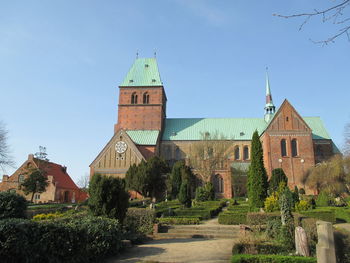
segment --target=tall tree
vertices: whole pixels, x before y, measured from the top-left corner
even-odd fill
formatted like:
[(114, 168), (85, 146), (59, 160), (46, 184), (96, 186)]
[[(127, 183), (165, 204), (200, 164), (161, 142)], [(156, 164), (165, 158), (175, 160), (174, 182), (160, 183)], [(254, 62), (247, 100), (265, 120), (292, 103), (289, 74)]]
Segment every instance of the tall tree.
[(220, 135), (216, 132), (212, 134), (206, 132), (201, 134), (201, 141), (194, 143), (191, 153), (188, 157), (189, 163), (195, 170), (195, 171), (201, 178), (205, 182), (210, 182), (211, 178), (214, 174), (215, 170), (222, 168), (228, 158), (228, 149), (231, 144), (229, 140), (222, 135)]
[(48, 162), (50, 160), (47, 157), (48, 154), (46, 152), (46, 147), (42, 146), (39, 146), (39, 152), (37, 152), (34, 154), (35, 158), (36, 158), (40, 160)]
[(347, 123), (344, 130), (344, 153), (345, 155), (350, 157), (350, 123)]
[(10, 154), (10, 150), (7, 142), (8, 138), (7, 136), (8, 132), (5, 127), (5, 126), (1, 121), (0, 123), (0, 168), (4, 171), (6, 167), (13, 167), (14, 163), (11, 155)]
[(90, 197), (88, 203), (90, 211), (95, 215), (100, 216), (105, 216), (118, 219), (122, 223), (125, 217), (129, 202), (129, 195), (125, 189), (125, 182), (123, 179), (99, 175), (100, 174), (95, 174), (92, 178), (89, 187), (89, 193)]
[(251, 147), (251, 164), (248, 171), (248, 184), (247, 184), (249, 203), (250, 207), (260, 208), (264, 207), (264, 202), (267, 196), (267, 187), (268, 189), (267, 174), (264, 166), (263, 157), (263, 151), (258, 132), (255, 131), (252, 138)]
[(134, 165), (130, 166), (126, 174), (125, 181), (126, 179), (126, 185), (128, 189), (133, 190), (145, 197), (155, 197), (166, 189), (166, 185), (165, 182), (166, 176), (165, 176), (169, 169), (166, 162), (162, 159), (156, 156), (151, 158), (146, 162), (142, 160), (139, 165)]
[(170, 175), (171, 187), (171, 194), (172, 198), (176, 199), (178, 196), (180, 189), (182, 181), (182, 170), (185, 165), (184, 161), (181, 160), (181, 161), (176, 162), (173, 167)]
[(31, 198), (31, 202), (33, 202), (34, 194), (37, 193), (41, 193), (45, 191), (47, 186), (48, 186), (47, 178), (44, 173), (44, 172), (38, 169), (36, 169), (31, 171), (27, 177), (21, 185), (23, 191), (26, 195), (31, 194), (32, 194)]

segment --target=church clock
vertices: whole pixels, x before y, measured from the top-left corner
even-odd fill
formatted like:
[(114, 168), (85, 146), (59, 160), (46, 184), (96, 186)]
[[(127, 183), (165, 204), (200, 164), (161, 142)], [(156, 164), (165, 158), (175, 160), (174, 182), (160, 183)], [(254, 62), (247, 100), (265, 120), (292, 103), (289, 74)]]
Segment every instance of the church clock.
[(121, 153), (120, 154), (124, 153), (127, 149), (127, 144), (123, 141), (118, 141), (116, 144), (115, 148), (117, 153)]

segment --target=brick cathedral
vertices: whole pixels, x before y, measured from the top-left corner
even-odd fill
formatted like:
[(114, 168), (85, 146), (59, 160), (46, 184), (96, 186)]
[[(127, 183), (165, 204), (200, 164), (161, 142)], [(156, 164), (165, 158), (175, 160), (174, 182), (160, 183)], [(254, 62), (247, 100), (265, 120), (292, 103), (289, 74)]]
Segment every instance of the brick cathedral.
[(232, 173), (237, 170), (246, 172), (250, 163), (250, 157), (251, 139), (254, 131), (258, 130), (263, 147), (265, 167), (269, 176), (274, 168), (282, 168), (288, 177), (290, 187), (297, 186), (311, 192), (302, 182), (302, 176), (311, 167), (329, 158), (339, 152), (328, 133), (320, 117), (302, 117), (286, 98), (277, 111), (273, 102), (268, 77), (266, 81), (266, 104), (264, 109), (265, 113), (261, 118), (166, 118), (166, 107), (167, 99), (164, 86), (161, 80), (156, 59), (152, 58), (137, 58), (119, 88), (118, 121), (114, 126), (114, 135), (90, 165), (90, 177), (95, 173), (112, 176), (124, 177), (130, 165), (146, 160), (155, 155), (161, 156), (171, 164), (179, 160), (185, 160), (191, 153), (192, 146), (201, 141), (203, 133), (219, 133), (230, 140), (229, 157), (226, 163), (212, 175), (212, 181), (214, 185), (217, 197), (233, 198)]

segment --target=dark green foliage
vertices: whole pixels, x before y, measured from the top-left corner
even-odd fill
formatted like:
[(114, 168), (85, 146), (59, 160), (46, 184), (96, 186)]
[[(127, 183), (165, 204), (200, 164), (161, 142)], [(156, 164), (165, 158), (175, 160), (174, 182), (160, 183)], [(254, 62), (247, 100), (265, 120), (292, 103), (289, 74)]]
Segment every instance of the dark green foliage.
[(305, 193), (305, 189), (304, 188), (300, 188), (299, 190), (299, 194), (304, 195)]
[(280, 244), (271, 243), (267, 242), (259, 242), (255, 243), (247, 242), (248, 243), (243, 242), (239, 242), (234, 245), (232, 249), (232, 253), (233, 255), (238, 254), (288, 254), (288, 251), (285, 251), (283, 246)]
[(267, 190), (268, 186), (266, 170), (265, 169), (263, 159), (263, 153), (262, 146), (260, 141), (259, 136), (257, 131), (255, 131), (252, 138), (251, 149), (251, 165), (249, 166), (248, 177), (248, 184), (247, 184), (249, 203), (250, 207), (254, 208), (255, 207), (260, 208), (264, 207), (264, 202), (267, 196)]
[(126, 215), (124, 222), (125, 239), (131, 240), (134, 243), (139, 243), (143, 241), (146, 237), (146, 235), (153, 233), (153, 224), (155, 220), (155, 213), (153, 210), (141, 208), (129, 208)]
[(173, 167), (170, 175), (171, 185), (171, 195), (173, 199), (175, 199), (177, 198), (180, 191), (180, 189), (182, 181), (182, 171), (181, 171), (185, 165), (186, 164), (182, 161), (179, 161), (175, 163)]
[(27, 214), (25, 214), (27, 206), (27, 202), (25, 198), (15, 193), (5, 192), (0, 192), (0, 221), (1, 219), (12, 218), (25, 218)]
[(31, 194), (32, 194), (31, 199), (31, 203), (33, 200), (34, 194), (36, 193), (40, 193), (44, 192), (48, 184), (47, 179), (47, 178), (41, 170), (37, 169), (33, 171), (32, 171), (24, 181), (21, 185), (23, 191), (26, 195)]
[(299, 191), (297, 185), (296, 187), (295, 185), (294, 190), (292, 193), (293, 200), (294, 206), (292, 207), (296, 207), (295, 206), (299, 201)]
[(269, 181), (269, 188), (270, 194), (278, 190), (279, 186), (281, 182), (285, 182), (286, 185), (288, 185), (288, 179), (284, 172), (282, 168), (275, 168), (277, 169), (273, 169), (271, 177)]
[(12, 219), (0, 220), (0, 254), (1, 262), (15, 263), (50, 262), (100, 262), (106, 257), (117, 253), (121, 248), (121, 231), (117, 220), (104, 218), (86, 216), (79, 218), (70, 220), (66, 222), (44, 222), (38, 223), (22, 219)]
[(246, 218), (247, 214), (247, 212), (232, 212), (228, 211), (226, 212), (220, 213), (218, 219), (219, 224), (229, 225), (233, 225), (246, 224), (247, 222)]
[(231, 258), (231, 263), (317, 263), (317, 259), (315, 258), (309, 257), (291, 256), (271, 255), (252, 255), (242, 254), (240, 255), (233, 255)]
[(280, 197), (279, 202), (281, 214), (282, 225), (286, 225), (287, 224), (291, 221), (293, 220), (292, 210), (294, 207), (295, 206), (292, 192), (290, 191), (288, 187), (285, 187), (285, 188)]
[(193, 216), (191, 217), (166, 217), (158, 218), (158, 223), (162, 224), (173, 225), (192, 225), (199, 224), (200, 222), (200, 217)]
[(316, 202), (317, 207), (324, 207), (329, 206), (334, 204), (334, 198), (328, 193), (324, 191), (322, 191), (318, 196)]
[(129, 201), (128, 202), (129, 196), (125, 189), (125, 183), (123, 179), (111, 177), (103, 176), (95, 173), (89, 185), (89, 194), (90, 196), (88, 204), (90, 210), (94, 215), (99, 216), (106, 216), (110, 218), (116, 218), (122, 223), (124, 219), (127, 209)]
[(196, 190), (195, 197), (196, 201), (202, 202), (206, 201), (210, 201), (215, 199), (215, 190), (213, 184), (209, 182), (208, 182), (202, 187), (198, 187)]
[(350, 263), (350, 233), (342, 230), (336, 230), (334, 233), (334, 237), (336, 253), (337, 263)]
[(268, 220), (266, 226), (266, 233), (268, 237), (274, 239), (278, 237), (282, 224), (280, 219), (278, 218), (279, 219)]
[(181, 203), (186, 207), (190, 207), (191, 205), (191, 197), (190, 188), (187, 181), (188, 180), (184, 181), (183, 181), (181, 185), (179, 194), (178, 198), (180, 202)]
[(167, 163), (162, 159), (155, 155), (146, 162), (143, 159), (138, 166), (134, 165), (130, 166), (127, 172), (125, 177), (126, 185), (129, 190), (133, 190), (137, 192), (145, 197), (155, 197), (160, 195), (166, 190), (165, 178), (163, 175), (167, 173), (169, 169)]

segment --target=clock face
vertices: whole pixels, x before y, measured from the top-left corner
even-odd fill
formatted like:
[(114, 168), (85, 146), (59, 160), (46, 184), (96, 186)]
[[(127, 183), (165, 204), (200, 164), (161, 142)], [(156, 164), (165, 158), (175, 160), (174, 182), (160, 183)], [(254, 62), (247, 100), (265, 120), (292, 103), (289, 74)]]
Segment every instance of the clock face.
[(118, 141), (116, 144), (115, 148), (117, 152), (118, 153), (122, 154), (123, 153), (127, 150), (127, 144), (123, 141)]

